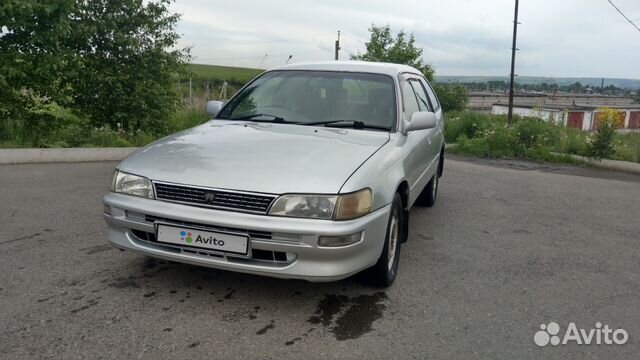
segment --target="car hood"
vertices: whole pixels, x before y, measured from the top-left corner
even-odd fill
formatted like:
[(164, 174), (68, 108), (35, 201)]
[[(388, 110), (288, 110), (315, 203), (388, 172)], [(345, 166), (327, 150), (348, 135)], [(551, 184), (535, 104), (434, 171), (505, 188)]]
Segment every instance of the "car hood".
[(155, 142), (137, 151), (121, 162), (119, 170), (143, 176), (155, 181), (162, 181), (217, 188), (280, 194), (285, 193), (337, 193), (352, 173), (389, 139), (389, 134), (385, 132), (280, 124), (213, 120), (205, 124), (170, 136)]

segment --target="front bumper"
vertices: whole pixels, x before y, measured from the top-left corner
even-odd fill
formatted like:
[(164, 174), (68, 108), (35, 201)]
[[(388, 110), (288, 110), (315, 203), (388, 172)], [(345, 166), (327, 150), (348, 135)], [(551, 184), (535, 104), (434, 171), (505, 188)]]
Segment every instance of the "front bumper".
[[(139, 252), (151, 256), (184, 263), (272, 277), (302, 279), (315, 282), (336, 281), (350, 276), (375, 264), (381, 253), (385, 238), (390, 206), (386, 206), (358, 219), (347, 221), (335, 221), (278, 217), (208, 209), (114, 193), (104, 195), (105, 212), (104, 217), (108, 225), (108, 239), (117, 248)], [(255, 254), (274, 253), (273, 258), (241, 258), (207, 254), (155, 243), (154, 221), (202, 226), (213, 229), (232, 229), (244, 232), (250, 235), (250, 246)], [(322, 235), (328, 236), (349, 235), (363, 230), (362, 240), (352, 245), (330, 248), (318, 246), (318, 237)]]

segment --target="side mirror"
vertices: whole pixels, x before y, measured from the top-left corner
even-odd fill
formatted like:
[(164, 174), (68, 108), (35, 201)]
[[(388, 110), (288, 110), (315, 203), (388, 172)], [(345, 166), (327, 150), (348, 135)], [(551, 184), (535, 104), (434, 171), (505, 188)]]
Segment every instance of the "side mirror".
[(436, 127), (437, 119), (435, 113), (423, 111), (415, 112), (412, 116), (411, 121), (408, 125), (405, 130), (406, 132), (429, 129)]
[(222, 107), (224, 103), (220, 101), (208, 101), (206, 105), (206, 112), (210, 115), (214, 117), (218, 114)]

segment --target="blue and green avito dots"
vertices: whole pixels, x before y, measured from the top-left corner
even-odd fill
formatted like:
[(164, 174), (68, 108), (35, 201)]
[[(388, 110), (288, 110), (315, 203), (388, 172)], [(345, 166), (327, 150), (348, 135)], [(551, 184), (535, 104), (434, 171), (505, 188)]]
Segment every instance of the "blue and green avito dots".
[(192, 238), (192, 233), (190, 232), (182, 231), (180, 232), (181, 240), (183, 240), (187, 243), (192, 243), (193, 239)]

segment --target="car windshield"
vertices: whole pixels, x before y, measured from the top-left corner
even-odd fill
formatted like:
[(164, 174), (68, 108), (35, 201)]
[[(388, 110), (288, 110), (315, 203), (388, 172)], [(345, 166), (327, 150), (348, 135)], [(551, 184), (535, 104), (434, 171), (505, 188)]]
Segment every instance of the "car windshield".
[(357, 129), (370, 129), (389, 130), (394, 128), (396, 115), (395, 95), (393, 79), (389, 76), (380, 74), (345, 72), (313, 71), (299, 71), (288, 70), (267, 72), (239, 93), (226, 105), (217, 118), (221, 119), (258, 120), (300, 124), (331, 126), (352, 126)]

